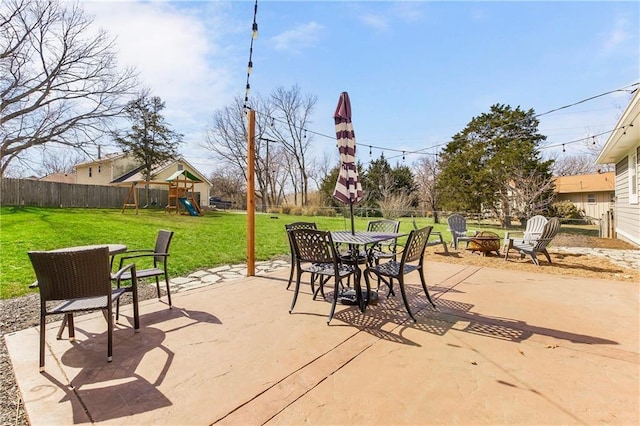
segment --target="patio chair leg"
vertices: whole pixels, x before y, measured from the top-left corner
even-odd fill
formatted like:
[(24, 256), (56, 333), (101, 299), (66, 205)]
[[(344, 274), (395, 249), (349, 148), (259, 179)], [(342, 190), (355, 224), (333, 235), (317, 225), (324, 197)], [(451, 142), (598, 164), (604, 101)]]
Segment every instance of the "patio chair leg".
[(335, 310), (337, 302), (338, 296), (338, 284), (340, 280), (337, 278), (335, 278), (334, 291), (334, 293), (330, 313), (328, 319), (327, 324), (328, 326), (333, 317)]
[(434, 302), (433, 302), (431, 298), (427, 287), (425, 278), (423, 272), (423, 271), (422, 267), (419, 271), (419, 273), (420, 277), (422, 286), (425, 292), (426, 296), (428, 300), (435, 309), (436, 307), (436, 306)]
[(40, 344), (39, 351), (40, 349), (39, 358), (39, 371), (44, 373), (45, 369), (44, 367), (45, 363), (45, 331), (46, 327), (45, 320), (45, 315), (41, 314), (40, 319)]
[(296, 285), (294, 291), (294, 293), (292, 303), (289, 312), (291, 314), (293, 310), (296, 303), (299, 290), (300, 286), (301, 275), (301, 271), (299, 270), (298, 269), (297, 274)]
[(292, 284), (295, 267), (293, 263), (290, 268), (290, 274), (287, 287), (285, 288), (288, 290)]
[(551, 263), (552, 263), (550, 256), (547, 250), (545, 248), (542, 252), (545, 256), (550, 264)]
[(171, 295), (170, 290), (169, 279), (167, 275), (165, 275), (165, 279), (167, 295), (168, 303), (171, 310), (172, 307)]
[(402, 297), (407, 311), (414, 322), (418, 322), (411, 311), (404, 286), (404, 283), (402, 278), (401, 278), (397, 281), (399, 281), (399, 285), (401, 292)]

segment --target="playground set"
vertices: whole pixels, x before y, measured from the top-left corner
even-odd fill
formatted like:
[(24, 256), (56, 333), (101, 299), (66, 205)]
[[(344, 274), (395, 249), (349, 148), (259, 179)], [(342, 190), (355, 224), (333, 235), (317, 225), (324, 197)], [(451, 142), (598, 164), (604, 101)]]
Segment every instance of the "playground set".
[(188, 214), (192, 216), (198, 216), (202, 213), (198, 203), (194, 197), (195, 183), (203, 182), (191, 173), (185, 170), (181, 170), (176, 172), (164, 181), (154, 181), (138, 180), (129, 182), (131, 185), (122, 208), (122, 214), (129, 207), (135, 208), (136, 215), (138, 212), (138, 198), (137, 189), (138, 185), (163, 185), (168, 187), (168, 203), (165, 209), (168, 213), (174, 211), (178, 214)]

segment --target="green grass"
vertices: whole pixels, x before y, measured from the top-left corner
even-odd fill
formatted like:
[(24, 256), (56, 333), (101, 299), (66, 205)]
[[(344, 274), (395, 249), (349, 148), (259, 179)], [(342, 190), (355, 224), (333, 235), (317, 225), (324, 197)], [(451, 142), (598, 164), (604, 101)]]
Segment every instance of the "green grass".
[[(141, 210), (137, 216), (130, 209), (123, 214), (119, 209), (63, 209), (28, 207), (0, 207), (0, 298), (5, 299), (24, 295), (31, 291), (27, 286), (36, 280), (26, 252), (33, 250), (47, 250), (71, 246), (112, 243), (126, 244), (129, 249), (153, 248), (158, 229), (167, 229), (175, 232), (170, 251), (169, 268), (171, 277), (185, 275), (195, 270), (227, 264), (244, 263), (247, 258), (247, 219), (245, 214), (229, 212), (210, 212), (198, 217), (168, 214), (163, 210)], [(307, 217), (283, 215), (256, 214), (256, 260), (267, 260), (290, 252), (283, 224), (299, 221), (315, 221), (320, 229), (331, 230), (350, 230), (349, 220), (342, 217)], [(447, 231), (446, 221), (434, 225), (431, 219), (417, 219), (418, 226), (433, 225), (435, 230)], [(469, 229), (490, 230), (503, 236), (505, 231), (491, 225), (481, 225), (469, 222)], [(355, 218), (356, 230), (365, 230), (370, 218)], [(412, 229), (411, 218), (401, 219), (400, 232), (408, 232)], [(450, 240), (448, 233), (443, 232), (445, 239)], [(563, 233), (568, 230), (563, 224)], [(576, 233), (587, 232), (581, 229)]]

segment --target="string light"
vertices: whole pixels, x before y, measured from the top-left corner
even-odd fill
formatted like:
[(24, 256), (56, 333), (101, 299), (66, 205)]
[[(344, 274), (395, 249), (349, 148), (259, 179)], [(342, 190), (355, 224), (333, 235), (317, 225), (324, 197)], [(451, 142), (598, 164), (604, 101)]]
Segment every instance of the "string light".
[[(422, 148), (412, 151), (397, 149), (372, 145), (368, 145), (370, 157), (373, 155), (372, 150), (376, 149), (381, 151), (381, 158), (384, 158), (384, 150), (396, 152), (400, 154), (386, 158), (391, 159), (401, 156), (404, 162), (407, 154), (432, 155), (438, 160), (438, 153), (426, 152), (442, 146), (446, 146), (451, 141), (446, 141), (431, 146)], [(619, 89), (612, 90), (601, 94), (584, 99), (580, 101), (538, 114), (522, 119), (523, 121), (531, 118), (535, 118), (577, 105), (612, 93), (623, 91), (630, 91), (630, 89), (640, 85), (640, 81)], [(565, 145), (568, 145), (587, 140), (592, 139), (592, 144), (596, 144), (596, 137), (611, 133), (617, 130), (622, 129), (633, 126), (633, 124), (616, 128), (594, 135), (570, 141), (541, 147), (540, 149), (547, 149), (562, 146), (563, 152), (567, 152)], [(315, 135), (333, 140), (335, 140), (335, 135), (328, 135), (308, 129), (302, 127), (305, 137), (307, 131)], [(271, 120), (271, 127), (275, 126), (275, 120), (288, 125), (291, 123), (268, 116)], [(256, 1), (256, 12), (257, 10), (257, 0)], [(632, 92), (638, 89), (636, 87)], [(256, 113), (261, 114), (257, 110)]]
[(247, 77), (246, 82), (244, 103), (243, 107), (246, 109), (250, 107), (248, 105), (250, 90), (250, 76), (253, 70), (253, 63), (252, 59), (253, 51), (253, 45), (254, 41), (258, 36), (258, 25), (256, 19), (257, 18), (258, 0), (255, 0), (251, 39), (249, 53), (249, 59), (247, 67)]

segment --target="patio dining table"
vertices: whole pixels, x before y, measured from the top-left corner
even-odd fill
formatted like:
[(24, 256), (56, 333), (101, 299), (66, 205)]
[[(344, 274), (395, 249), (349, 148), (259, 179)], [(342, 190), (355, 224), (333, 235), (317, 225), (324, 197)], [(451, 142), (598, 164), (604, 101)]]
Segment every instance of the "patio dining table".
[[(380, 242), (399, 238), (408, 235), (404, 233), (374, 232), (368, 231), (332, 231), (331, 235), (334, 243), (349, 244), (352, 257), (353, 264), (359, 267), (363, 264), (367, 264), (366, 259), (362, 261), (358, 258), (360, 251), (360, 245), (364, 250), (368, 245), (372, 247), (375, 244)], [(371, 299), (371, 291), (368, 285), (367, 288), (366, 298), (362, 298), (362, 293), (359, 273), (357, 280), (354, 284), (354, 288), (356, 296), (356, 302), (362, 312), (366, 311), (366, 307)]]

